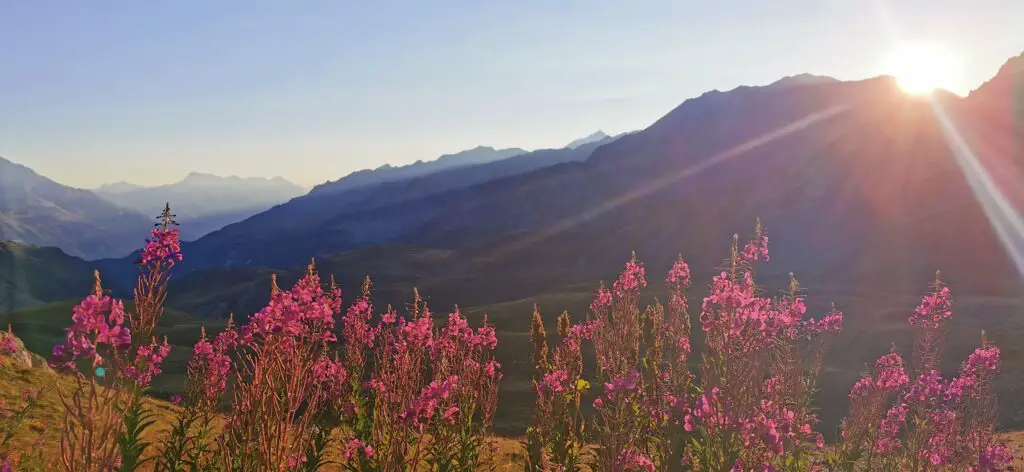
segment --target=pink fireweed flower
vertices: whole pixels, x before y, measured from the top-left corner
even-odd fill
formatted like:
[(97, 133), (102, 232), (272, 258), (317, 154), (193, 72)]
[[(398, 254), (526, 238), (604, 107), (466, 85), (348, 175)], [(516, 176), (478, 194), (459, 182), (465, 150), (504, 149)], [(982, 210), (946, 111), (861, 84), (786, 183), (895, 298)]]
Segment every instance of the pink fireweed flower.
[(909, 382), (909, 377), (905, 371), (904, 362), (901, 356), (894, 349), (891, 353), (881, 357), (876, 363), (875, 370), (877, 379), (874, 385), (881, 390), (889, 392), (894, 392), (902, 390)]
[(458, 418), (460, 411), (459, 406), (452, 406), (448, 407), (442, 415), (442, 420), (449, 425), (453, 425)]
[(598, 290), (595, 294), (594, 300), (592, 302), (590, 308), (590, 312), (594, 314), (600, 314), (612, 306), (612, 293), (606, 287), (602, 281)]
[(200, 382), (199, 393), (205, 401), (211, 404), (215, 403), (218, 397), (226, 391), (227, 379), (230, 373), (232, 363), (229, 352), (237, 343), (238, 335), (236, 331), (229, 329), (218, 334), (212, 343), (203, 337), (193, 346), (193, 357), (190, 363), (190, 373), (193, 365), (203, 372), (198, 379), (189, 379)]
[(154, 262), (159, 262), (166, 261), (172, 268), (176, 262), (182, 261), (181, 245), (179, 239), (179, 232), (178, 228), (173, 226), (166, 229), (156, 228), (151, 231), (151, 238), (148, 238), (140, 257), (136, 262), (138, 265), (147, 265)]
[(958, 401), (964, 398), (976, 397), (980, 394), (979, 389), (983, 383), (992, 378), (998, 370), (1000, 359), (1000, 352), (997, 346), (985, 346), (975, 350), (964, 363), (959, 376), (953, 379), (948, 385), (947, 398), (954, 401)]
[(251, 316), (248, 322), (242, 329), (241, 342), (247, 345), (257, 338), (268, 338), (280, 335), (297, 338), (304, 338), (332, 342), (336, 341), (334, 334), (335, 318), (341, 307), (340, 290), (336, 289), (325, 291), (321, 285), (317, 273), (310, 271), (288, 291), (280, 291), (272, 295), (270, 302), (259, 312)]
[(834, 311), (822, 317), (820, 320), (808, 320), (803, 323), (803, 331), (809, 334), (836, 333), (842, 330), (843, 320), (844, 318), (842, 313)]
[(342, 318), (342, 326), (343, 336), (346, 342), (346, 350), (351, 346), (354, 349), (365, 349), (372, 346), (377, 330), (369, 324), (372, 316), (372, 305), (368, 297), (361, 297), (354, 303), (349, 308), (346, 313)]
[(429, 313), (406, 323), (400, 326), (402, 339), (407, 347), (420, 348), (431, 348), (434, 342), (433, 333), (433, 322)]
[(692, 351), (691, 348), (690, 338), (683, 336), (680, 337), (675, 340), (677, 354), (679, 355), (675, 362), (682, 364), (686, 363), (689, 358)]
[(486, 375), (490, 378), (500, 380), (502, 376), (500, 371), (501, 365), (498, 361), (491, 359), (486, 365), (484, 371)]
[(569, 374), (563, 370), (560, 370), (544, 374), (543, 378), (538, 387), (539, 391), (546, 396), (550, 396), (557, 393), (562, 393), (568, 390)]
[[(798, 418), (796, 412), (769, 400), (763, 400), (757, 412), (751, 417), (740, 420), (740, 428), (744, 443), (748, 447), (759, 444), (765, 447), (770, 454), (775, 455), (784, 454), (786, 443), (810, 440), (818, 441), (821, 437), (813, 432), (810, 422)], [(812, 416), (810, 421), (816, 421)]]
[(408, 409), (399, 415), (400, 420), (411, 422), (416, 427), (420, 428), (428, 424), (433, 417), (441, 401), (447, 399), (452, 395), (456, 388), (459, 380), (457, 376), (452, 376), (446, 379), (434, 381), (422, 390), (417, 398), (413, 399)]
[(875, 442), (874, 448), (876, 453), (883, 454), (891, 453), (900, 450), (902, 447), (899, 437), (899, 433), (905, 424), (910, 407), (905, 403), (901, 403), (893, 407), (887, 412), (885, 417), (879, 426), (878, 435)]
[(149, 345), (142, 345), (137, 348), (136, 355), (135, 364), (127, 366), (123, 369), (123, 375), (140, 387), (145, 387), (149, 385), (154, 377), (162, 372), (161, 365), (163, 361), (170, 352), (171, 347), (165, 339), (162, 344), (157, 344), (155, 340)]
[(627, 294), (638, 290), (647, 286), (645, 271), (643, 264), (637, 261), (635, 257), (626, 264), (625, 268), (613, 285), (613, 291), (615, 295), (621, 297)]
[(1000, 351), (998, 347), (994, 346), (986, 346), (977, 349), (969, 356), (962, 369), (968, 372), (992, 372), (997, 371), (1000, 363)]
[(989, 445), (978, 457), (978, 466), (969, 468), (969, 472), (986, 472), (1009, 471), (1014, 470), (1013, 465), (1014, 457), (1010, 448), (1007, 445), (1000, 443)]
[(635, 472), (640, 471), (655, 472), (655, 463), (647, 456), (631, 449), (623, 451), (621, 456), (619, 457), (617, 470), (625, 472)]
[(17, 347), (14, 341), (13, 335), (4, 332), (0, 332), (0, 356), (9, 356), (17, 352)]
[(312, 372), (313, 378), (325, 398), (332, 401), (338, 399), (342, 393), (342, 389), (348, 377), (348, 372), (343, 368), (341, 363), (325, 356), (321, 356), (312, 367)]
[(745, 245), (740, 254), (741, 261), (742, 260), (749, 263), (760, 261), (769, 262), (768, 241), (768, 237), (762, 233), (759, 233), (757, 237), (756, 237)]
[(640, 373), (635, 370), (604, 384), (604, 395), (605, 401), (611, 401), (622, 397), (630, 393), (638, 390), (638, 383), (640, 379)]
[(702, 329), (707, 333), (708, 346), (718, 351), (738, 353), (759, 349), (772, 342), (779, 336), (784, 335), (790, 337), (794, 336), (797, 318), (802, 317), (806, 310), (801, 300), (791, 301), (779, 301), (773, 307), (773, 300), (756, 295), (751, 273), (746, 272), (741, 280), (735, 283), (728, 273), (723, 272), (713, 279), (710, 294), (703, 300), (701, 316)]
[(599, 319), (595, 319), (587, 322), (574, 324), (570, 328), (568, 338), (577, 341), (592, 340), (601, 323)]
[(721, 391), (719, 387), (714, 387), (709, 390), (705, 391), (696, 401), (692, 409), (684, 407), (683, 411), (684, 423), (684, 429), (689, 432), (693, 432), (697, 426), (704, 424), (712, 428), (726, 428), (736, 423), (729, 406), (721, 395)]
[(941, 289), (934, 291), (928, 295), (924, 296), (920, 304), (907, 321), (913, 326), (936, 329), (952, 316), (952, 304), (950, 296), (950, 291), (948, 287), (942, 287)]
[(74, 369), (76, 359), (82, 358), (91, 361), (94, 368), (104, 362), (97, 349), (104, 345), (116, 350), (125, 348), (131, 345), (131, 334), (129, 328), (124, 325), (125, 313), (123, 303), (106, 296), (100, 298), (91, 294), (73, 309), (71, 326), (67, 328), (65, 341), (54, 348), (50, 361), (51, 366), (68, 370)]
[(666, 280), (666, 285), (670, 287), (688, 288), (691, 284), (690, 271), (688, 264), (680, 257), (673, 265), (668, 274)]
[(918, 451), (918, 457), (934, 465), (948, 465), (954, 454), (955, 444), (958, 438), (957, 430), (958, 416), (955, 411), (945, 409), (930, 412), (929, 417), (930, 435), (924, 447)]
[(867, 397), (872, 390), (874, 385), (874, 378), (869, 375), (864, 375), (856, 382), (848, 396), (851, 401), (858, 399)]
[(931, 404), (940, 402), (945, 399), (947, 391), (947, 386), (940, 372), (934, 370), (920, 375), (904, 396), (904, 402), (912, 404)]
[[(397, 312), (389, 307), (388, 311), (387, 311), (381, 315), (380, 325), (391, 325), (397, 323), (399, 317)], [(378, 331), (380, 330), (380, 326), (377, 327)]]
[(374, 454), (374, 448), (362, 440), (354, 438), (345, 443), (345, 445), (342, 450), (342, 455), (346, 460), (351, 461), (359, 457), (360, 453), (364, 458), (372, 458)]
[(488, 350), (493, 350), (497, 345), (497, 339), (496, 332), (493, 326), (485, 325), (477, 328), (471, 340), (470, 344), (479, 349)]
[(297, 469), (300, 465), (305, 464), (307, 460), (306, 456), (298, 454), (293, 454), (288, 456), (287, 461), (287, 465), (289, 469)]

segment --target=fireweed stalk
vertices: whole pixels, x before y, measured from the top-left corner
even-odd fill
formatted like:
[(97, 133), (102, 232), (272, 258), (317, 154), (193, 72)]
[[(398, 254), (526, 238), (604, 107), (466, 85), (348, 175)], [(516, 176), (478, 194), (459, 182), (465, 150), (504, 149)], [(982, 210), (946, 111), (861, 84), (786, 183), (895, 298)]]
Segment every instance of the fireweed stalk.
[(526, 451), (525, 468), (527, 472), (548, 470), (577, 471), (583, 468), (583, 452), (585, 444), (585, 424), (581, 412), (582, 397), (591, 386), (582, 376), (582, 342), (592, 339), (594, 323), (572, 325), (569, 313), (565, 311), (558, 319), (558, 332), (561, 342), (553, 352), (549, 363), (545, 331), (540, 313), (535, 306), (531, 331), (534, 348), (535, 377), (533, 384), (536, 397), (533, 422), (528, 428), (523, 445)]
[[(448, 317), (447, 323), (435, 337), (431, 350), (431, 369), (433, 378), (453, 381), (452, 392), (448, 398), (439, 398), (436, 406), (426, 405), (427, 411), (420, 411), (420, 415), (429, 415), (432, 406), (435, 417), (430, 430), (431, 438), (427, 459), (428, 463), (437, 470), (458, 471), (472, 471), (484, 469), (493, 462), (492, 452), (496, 446), (490, 436), (498, 398), (498, 386), (501, 379), (500, 365), (493, 358), (492, 352), (497, 344), (496, 332), (485, 315), (482, 325), (474, 331), (457, 307)], [(411, 410), (425, 406), (414, 405)]]
[[(699, 381), (686, 367), (691, 357), (690, 320), (685, 292), (690, 284), (690, 268), (680, 257), (665, 279), (669, 294), (667, 308), (657, 303), (643, 311), (638, 308), (640, 289), (647, 285), (644, 267), (633, 257), (610, 290), (602, 284), (591, 306), (587, 325), (574, 327), (562, 344), (572, 346), (576, 340), (593, 339), (597, 363), (597, 379), (604, 387), (596, 400), (592, 432), (597, 446), (591, 466), (596, 470), (746, 470), (757, 467), (775, 470), (804, 470), (810, 467), (811, 452), (822, 447), (822, 437), (811, 429), (817, 422), (810, 403), (829, 334), (839, 331), (843, 315), (834, 311), (819, 319), (805, 319), (806, 309), (795, 279), (786, 297), (764, 297), (752, 277), (755, 264), (768, 259), (767, 239), (758, 223), (754, 239), (741, 249), (735, 240), (728, 268), (713, 280), (710, 292), (702, 304), (701, 323), (706, 338)], [(571, 392), (572, 383), (584, 383), (577, 368), (565, 369), (550, 361), (542, 324), (536, 314), (533, 330), (537, 401), (534, 420), (527, 438), (527, 470), (561, 470), (567, 465), (553, 460), (553, 450), (539, 446), (561, 435), (573, 438), (582, 428), (557, 433), (549, 414), (566, 403), (553, 393)], [(586, 336), (573, 337), (575, 327)]]
[(225, 392), (232, 363), (230, 352), (236, 346), (238, 335), (234, 328), (233, 318), (229, 318), (226, 329), (215, 337), (212, 342), (207, 338), (205, 329), (201, 330), (200, 340), (194, 345), (192, 357), (187, 365), (187, 377), (184, 395), (173, 398), (171, 403), (178, 403), (180, 407), (174, 421), (159, 445), (155, 468), (156, 472), (174, 472), (190, 470), (210, 470), (219, 464), (215, 455), (214, 431), (213, 427), (214, 409)]
[(937, 370), (944, 324), (952, 315), (951, 291), (937, 277), (934, 285), (908, 320), (915, 333), (912, 377), (904, 369), (902, 359), (895, 350), (879, 359), (873, 375), (866, 373), (850, 392), (851, 414), (843, 424), (843, 441), (829, 460), (829, 465), (838, 470), (926, 471), (941, 470), (999, 471), (1013, 470), (1011, 449), (994, 438), (997, 406), (993, 382), (1000, 363), (999, 349), (987, 341), (983, 332), (981, 346), (968, 357), (957, 377), (946, 381)]
[(603, 391), (594, 403), (596, 414), (594, 423), (597, 445), (593, 467), (600, 471), (622, 470), (623, 461), (634, 455), (645, 440), (643, 423), (648, 412), (642, 408), (641, 379), (639, 370), (640, 346), (642, 335), (642, 314), (639, 308), (640, 289), (647, 286), (645, 270), (634, 255), (610, 290), (601, 287), (592, 306), (590, 316), (599, 326), (593, 337), (597, 362), (597, 379), (603, 386)]
[(333, 331), (336, 317), (340, 310), (340, 290), (334, 287), (324, 291), (314, 265), (310, 263), (304, 276), (288, 291), (275, 290), (268, 305), (250, 318), (241, 329), (237, 344), (237, 356), (232, 410), (219, 442), (227, 471), (254, 471), (295, 469), (305, 463), (317, 434), (316, 419), (340, 394), (339, 387), (345, 383), (348, 374), (327, 349), (337, 341)]
[[(431, 313), (417, 290), (409, 307), (410, 318), (406, 319), (390, 307), (381, 315), (377, 330), (378, 341), (375, 350), (375, 369), (368, 384), (373, 398), (372, 425), (369, 429), (368, 437), (353, 439), (350, 443), (364, 445), (357, 451), (363, 455), (351, 458), (365, 470), (402, 471), (414, 467), (422, 452), (426, 423), (433, 418), (422, 418), (416, 410), (407, 412), (416, 400), (450, 393), (451, 382), (443, 384), (444, 379), (428, 387), (428, 372), (429, 350), (433, 342), (433, 322)], [(366, 449), (367, 444), (372, 447), (373, 457), (369, 457), (371, 450)]]
[(136, 263), (140, 268), (134, 291), (135, 312), (129, 314), (129, 324), (136, 344), (145, 344), (155, 335), (156, 324), (163, 312), (163, 304), (166, 299), (170, 270), (177, 262), (182, 262), (182, 256), (178, 228), (168, 203), (158, 219), (157, 227), (152, 230), (150, 238)]
[(696, 435), (684, 458), (694, 467), (703, 470), (749, 469), (753, 467), (771, 468), (775, 470), (804, 470), (809, 467), (810, 449), (823, 448), (823, 438), (812, 430), (817, 421), (810, 404), (825, 349), (825, 336), (840, 331), (843, 315), (834, 311), (817, 320), (805, 320), (806, 308), (797, 283), (793, 278), (786, 296), (771, 298), (764, 296), (754, 280), (754, 269), (757, 263), (768, 260), (768, 239), (758, 221), (754, 238), (740, 250), (735, 236), (728, 267), (713, 279), (709, 295), (703, 300), (701, 318), (706, 344), (702, 359), (700, 381), (696, 398), (682, 409), (684, 429)]
[[(465, 471), (486, 469), (492, 464), (490, 435), (497, 403), (497, 390), (501, 377), (500, 366), (493, 358), (492, 352), (497, 342), (494, 329), (485, 318), (482, 326), (473, 330), (457, 307), (448, 317), (448, 323), (439, 331), (435, 331), (432, 314), (416, 290), (407, 320), (388, 307), (374, 331), (377, 340), (375, 364), (365, 395), (372, 395), (373, 411), (367, 426), (353, 430), (354, 435), (342, 446), (346, 469), (392, 471), (423, 470)], [(369, 300), (358, 302), (349, 313), (346, 339), (356, 339), (360, 350), (368, 344)], [(353, 403), (366, 404), (372, 403), (364, 399)], [(364, 298), (369, 296), (364, 288)]]
[[(160, 315), (170, 269), (181, 257), (177, 231), (168, 206), (142, 251), (139, 261), (140, 274), (135, 293), (143, 308), (134, 312), (127, 311), (122, 303), (105, 294), (97, 271), (94, 275), (93, 293), (76, 306), (64, 342), (54, 348), (50, 361), (51, 366), (74, 377), (75, 386), (71, 391), (57, 390), (64, 409), (64, 423), (60, 440), (61, 468), (71, 471), (112, 470), (133, 470), (142, 463), (142, 455), (149, 444), (142, 440), (143, 432), (153, 424), (141, 400), (154, 376), (161, 374), (161, 365), (171, 349), (165, 340), (159, 344), (155, 338), (155, 327)], [(143, 335), (133, 336), (133, 328), (138, 328)]]

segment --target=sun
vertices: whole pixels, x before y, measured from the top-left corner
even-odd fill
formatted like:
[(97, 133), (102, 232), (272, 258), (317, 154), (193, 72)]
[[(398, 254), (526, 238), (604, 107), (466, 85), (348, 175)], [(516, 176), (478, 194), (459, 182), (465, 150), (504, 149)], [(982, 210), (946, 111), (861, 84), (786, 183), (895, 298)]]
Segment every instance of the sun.
[(955, 56), (939, 47), (931, 45), (904, 45), (896, 50), (891, 56), (887, 68), (887, 72), (895, 77), (900, 88), (905, 92), (912, 95), (927, 95), (938, 89), (952, 90), (958, 88), (961, 75), (960, 63)]

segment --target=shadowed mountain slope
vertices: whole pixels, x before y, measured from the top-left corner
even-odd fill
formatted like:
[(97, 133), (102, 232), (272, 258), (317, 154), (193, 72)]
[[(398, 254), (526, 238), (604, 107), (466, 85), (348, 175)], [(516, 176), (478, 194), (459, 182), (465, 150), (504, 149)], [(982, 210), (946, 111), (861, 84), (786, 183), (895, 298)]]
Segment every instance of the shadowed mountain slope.
[(0, 241), (16, 241), (32, 245), (59, 247), (70, 254), (87, 258), (121, 257), (130, 252), (141, 238), (146, 236), (151, 221), (141, 214), (115, 205), (88, 191), (64, 186), (38, 174), (29, 168), (0, 158)]

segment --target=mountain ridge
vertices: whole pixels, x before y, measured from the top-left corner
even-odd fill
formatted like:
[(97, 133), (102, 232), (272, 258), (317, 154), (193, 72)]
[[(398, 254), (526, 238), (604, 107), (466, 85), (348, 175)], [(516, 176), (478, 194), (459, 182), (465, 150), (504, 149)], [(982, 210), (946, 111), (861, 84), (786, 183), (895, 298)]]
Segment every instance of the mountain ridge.
[(450, 154), (444, 154), (433, 160), (426, 161), (418, 160), (412, 164), (397, 166), (385, 164), (375, 169), (365, 169), (353, 172), (339, 179), (314, 186), (309, 194), (330, 193), (335, 193), (362, 188), (391, 181), (418, 177), (449, 168), (491, 162), (500, 160), (528, 152), (519, 148), (498, 149), (488, 146), (479, 145), (473, 148)]
[(570, 148), (574, 149), (579, 147), (583, 145), (604, 140), (612, 137), (601, 130), (599, 130), (586, 136), (572, 141), (563, 147)]
[[(596, 148), (585, 161), (569, 162), (425, 197), (326, 218), (309, 227), (260, 234), (257, 242), (214, 235), (191, 246), (197, 268), (231, 265), (295, 267), (312, 257), (378, 244), (401, 244), (442, 249), (485, 248), (474, 260), (491, 262), (514, 255), (516, 267), (545, 263), (566, 267), (563, 281), (582, 280), (605, 272), (631, 249), (669, 260), (677, 249), (717, 247), (719, 238), (749, 225), (757, 215), (778, 231), (783, 250), (779, 266), (815, 277), (834, 271), (833, 283), (878, 277), (869, 285), (902, 284), (941, 267), (966, 280), (980, 272), (983, 264), (994, 264), (1000, 277), (1013, 276), (999, 260), (1006, 255), (986, 223), (952, 158), (949, 146), (930, 103), (906, 96), (888, 76), (855, 81), (829, 81), (791, 86), (741, 87), (728, 92), (710, 92), (683, 102), (649, 127)], [(985, 128), (984, 118), (968, 114), (965, 99), (949, 98), (948, 111), (962, 119), (967, 136)], [(853, 251), (868, 249), (887, 255), (868, 271), (843, 265)], [(939, 231), (943, 219), (982, 229), (976, 237), (959, 229)], [(1007, 286), (987, 276), (966, 284), (973, 290)], [(865, 175), (874, 176), (882, 185), (869, 193), (860, 187), (868, 184)], [(941, 182), (951, 190), (942, 196), (924, 182)], [(763, 185), (774, 180), (791, 183), (792, 188)], [(972, 258), (954, 248), (976, 246)], [(815, 181), (797, 177), (803, 172), (814, 172)]]
[(127, 253), (137, 240), (144, 237), (150, 226), (150, 220), (141, 214), (106, 201), (92, 192), (63, 185), (37, 173), (28, 167), (0, 157), (0, 241), (16, 241), (39, 246), (58, 246), (70, 254), (87, 258), (120, 257)]

